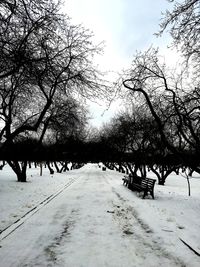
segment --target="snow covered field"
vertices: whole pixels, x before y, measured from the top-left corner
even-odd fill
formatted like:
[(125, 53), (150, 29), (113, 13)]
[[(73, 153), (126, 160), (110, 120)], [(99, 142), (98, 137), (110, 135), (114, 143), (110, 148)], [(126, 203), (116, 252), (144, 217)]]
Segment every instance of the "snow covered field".
[[(200, 266), (200, 257), (193, 252), (183, 241), (200, 254), (200, 177), (194, 175), (191, 181), (191, 197), (187, 197), (187, 181), (181, 176), (171, 175), (167, 180), (165, 186), (155, 185), (155, 201), (150, 198), (143, 200), (139, 196), (122, 185), (123, 174), (108, 170), (104, 172), (95, 164), (87, 164), (83, 168), (60, 174), (49, 175), (48, 169), (43, 169), (43, 176), (39, 177), (39, 169), (33, 168), (28, 170), (28, 183), (16, 183), (16, 178), (7, 165), (0, 174), (0, 267), (17, 266), (45, 266), (90, 267), (103, 266), (120, 267), (133, 266), (156, 267), (161, 265), (165, 267), (178, 266), (196, 267)], [(156, 178), (150, 172), (147, 176)]]

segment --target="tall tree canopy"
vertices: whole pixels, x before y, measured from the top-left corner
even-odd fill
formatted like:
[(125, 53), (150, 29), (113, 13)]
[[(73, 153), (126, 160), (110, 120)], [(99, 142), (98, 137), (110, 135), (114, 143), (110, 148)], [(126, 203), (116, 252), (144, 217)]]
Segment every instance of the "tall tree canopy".
[(1, 144), (10, 145), (19, 135), (38, 131), (47, 119), (50, 110), (58, 103), (58, 99), (64, 99), (73, 95), (80, 94), (85, 97), (89, 97), (101, 94), (105, 87), (98, 71), (93, 64), (93, 58), (95, 54), (100, 52), (101, 48), (92, 43), (92, 34), (81, 26), (73, 25), (68, 17), (60, 12), (61, 6), (60, 2), (55, 0), (5, 0), (0, 2), (0, 117), (1, 123), (0, 138)]
[(164, 15), (162, 22), (160, 26), (161, 26), (160, 34), (162, 34), (165, 30), (169, 28), (169, 31), (173, 39), (174, 45), (179, 48), (187, 60), (191, 59), (199, 65), (200, 61), (200, 41), (199, 43), (200, 37), (200, 0), (186, 0), (182, 1), (168, 0), (174, 4), (172, 11), (167, 10)]

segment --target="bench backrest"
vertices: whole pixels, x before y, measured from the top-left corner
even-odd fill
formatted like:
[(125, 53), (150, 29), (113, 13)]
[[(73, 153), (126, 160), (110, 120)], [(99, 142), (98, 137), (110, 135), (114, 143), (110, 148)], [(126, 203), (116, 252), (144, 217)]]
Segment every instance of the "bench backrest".
[(154, 187), (156, 180), (154, 179), (148, 178), (144, 178), (146, 179), (142, 179), (141, 184), (142, 186), (147, 187), (152, 189)]
[(134, 175), (129, 174), (128, 178), (130, 183), (139, 183), (140, 185), (142, 178), (141, 177)]

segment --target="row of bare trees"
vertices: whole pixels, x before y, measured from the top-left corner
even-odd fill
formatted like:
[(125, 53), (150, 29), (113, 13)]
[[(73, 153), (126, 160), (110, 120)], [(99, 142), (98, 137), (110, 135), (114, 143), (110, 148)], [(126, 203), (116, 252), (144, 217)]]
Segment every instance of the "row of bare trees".
[[(18, 139), (29, 137), (37, 137), (41, 144), (45, 137), (46, 138), (54, 136), (57, 141), (63, 139), (67, 136), (75, 134), (82, 135), (87, 116), (85, 108), (74, 99), (78, 95), (85, 97), (96, 96), (105, 89), (100, 74), (93, 64), (93, 56), (101, 51), (101, 47), (94, 45), (92, 41), (92, 34), (86, 29), (81, 26), (73, 25), (68, 17), (61, 13), (62, 3), (58, 0), (43, 0), (39, 1), (35, 0), (6, 0), (0, 2), (0, 135), (1, 149), (6, 149), (11, 147)], [(17, 175), (19, 181), (26, 181), (26, 171), (27, 163), (26, 161), (21, 164), (16, 160), (11, 160), (7, 161)]]
[[(164, 184), (166, 178), (169, 173), (177, 170), (180, 166), (189, 168), (191, 174), (194, 170), (200, 173), (200, 82), (199, 77), (200, 41), (200, 34), (199, 30), (200, 24), (199, 16), (200, 4), (200, 0), (191, 0), (179, 1), (171, 0), (174, 7), (171, 11), (167, 11), (164, 15), (158, 35), (162, 35), (164, 31), (169, 30), (173, 40), (173, 45), (183, 56), (181, 63), (174, 68), (167, 66), (163, 58), (159, 53), (158, 49), (150, 48), (144, 52), (137, 52), (130, 67), (121, 76), (118, 82), (119, 88), (124, 87), (127, 95), (126, 104), (128, 112), (117, 116), (110, 124), (104, 127), (104, 137), (110, 144), (114, 146), (123, 153), (132, 153), (132, 165), (128, 164), (123, 164), (123, 169), (133, 172), (141, 171), (141, 175), (145, 176), (143, 165), (147, 165), (158, 177), (160, 184)], [(122, 168), (122, 162), (118, 162), (117, 168)]]
[[(108, 88), (102, 80), (100, 74), (93, 64), (93, 57), (101, 51), (101, 47), (93, 45), (92, 34), (81, 26), (73, 25), (68, 17), (60, 12), (62, 6), (59, 0), (5, 0), (0, 2), (0, 133), (1, 151), (11, 151), (16, 144), (25, 142), (33, 137), (37, 140), (36, 144), (41, 146), (45, 139), (50, 144), (54, 143), (62, 145), (69, 138), (73, 140), (83, 140), (86, 136), (85, 126), (87, 122), (87, 111), (84, 106), (77, 101), (76, 95), (88, 98), (108, 94)], [(119, 168), (124, 159), (131, 159), (134, 163), (135, 173), (139, 168), (145, 176), (144, 164), (148, 162), (155, 174), (160, 166), (162, 175), (160, 183), (164, 183), (167, 175), (174, 167), (181, 164), (199, 172), (200, 136), (200, 101), (199, 60), (200, 56), (199, 35), (199, 12), (200, 0), (186, 0), (182, 3), (170, 0), (175, 5), (171, 12), (167, 11), (161, 25), (160, 36), (168, 27), (173, 40), (173, 44), (184, 55), (184, 64), (178, 68), (178, 72), (167, 67), (157, 49), (150, 48), (145, 52), (140, 52), (135, 55), (131, 67), (122, 74), (118, 82), (119, 86), (127, 89), (126, 94), (131, 101), (126, 100), (127, 112), (118, 116), (108, 125), (104, 127), (96, 139), (87, 142), (84, 150), (87, 150), (86, 156), (89, 160), (108, 159), (112, 161), (119, 160)], [(19, 181), (26, 181), (27, 160), (19, 161), (10, 157), (7, 161), (16, 174)], [(94, 152), (98, 146), (99, 155), (95, 157)], [(173, 168), (169, 167), (172, 161), (176, 163)], [(133, 166), (125, 166), (131, 170)]]

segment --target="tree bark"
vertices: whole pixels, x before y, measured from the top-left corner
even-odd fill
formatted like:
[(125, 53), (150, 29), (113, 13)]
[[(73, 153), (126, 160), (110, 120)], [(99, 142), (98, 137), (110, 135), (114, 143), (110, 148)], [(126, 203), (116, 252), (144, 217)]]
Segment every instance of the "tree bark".
[(46, 163), (51, 175), (55, 173), (54, 172), (53, 168), (51, 168), (50, 163), (48, 160)]
[(27, 180), (27, 174), (26, 176), (27, 166), (28, 162), (26, 160), (21, 162), (21, 165), (19, 161), (15, 161), (9, 160), (7, 161), (10, 166), (17, 176), (17, 181), (20, 182), (26, 182)]

